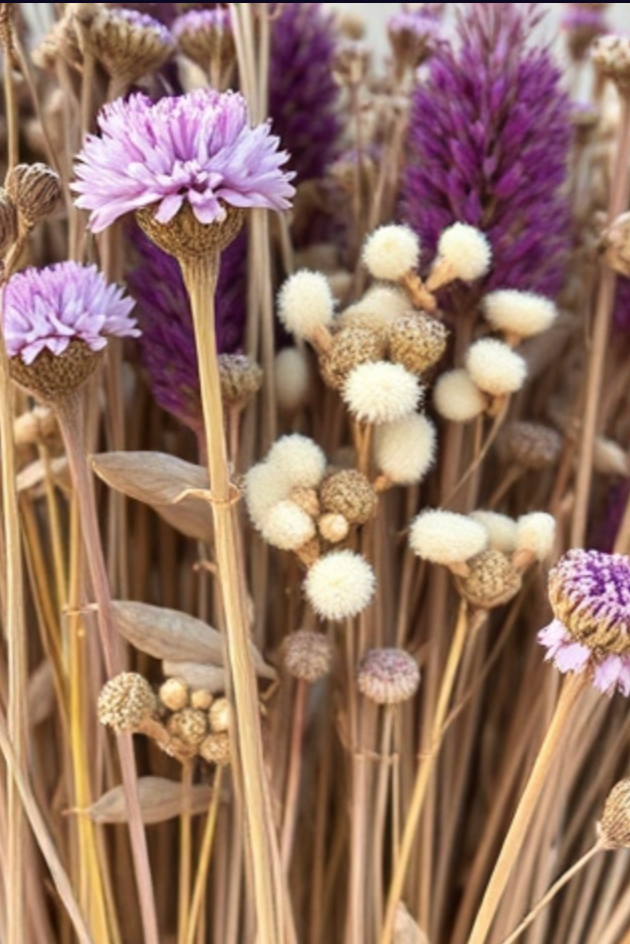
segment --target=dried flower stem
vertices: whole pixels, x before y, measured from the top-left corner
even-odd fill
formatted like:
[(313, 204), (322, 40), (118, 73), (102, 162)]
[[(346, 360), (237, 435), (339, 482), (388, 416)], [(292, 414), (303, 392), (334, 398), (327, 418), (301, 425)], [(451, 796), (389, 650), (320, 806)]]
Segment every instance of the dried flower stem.
[[(178, 926), (178, 944), (185, 944), (188, 937), (189, 929), (191, 889), (192, 843), (192, 827), (190, 810), (186, 810), (180, 817), (179, 887)], [(189, 759), (183, 764), (181, 778), (183, 793), (189, 795), (192, 787), (192, 763)]]
[(184, 944), (193, 944), (197, 935), (199, 918), (206, 890), (207, 878), (210, 864), (219, 806), (221, 801), (222, 782), (224, 768), (218, 767), (216, 773), (211, 804), (209, 809), (198, 858), (198, 867), (191, 902), (187, 934), (184, 940)]
[(566, 732), (566, 726), (578, 697), (588, 683), (587, 675), (570, 675), (565, 682), (552, 719), (505, 839), (476, 917), (468, 944), (485, 944), (513, 868), (524, 841), (538, 802), (559, 747)]
[(244, 798), (249, 837), (259, 933), (262, 944), (280, 944), (284, 940), (283, 911), (284, 894), (278, 879), (278, 854), (270, 807), (269, 786), (264, 764), (256, 681), (250, 653), (245, 588), (239, 552), (238, 528), (234, 491), (230, 482), (214, 323), (214, 300), (218, 268), (218, 257), (179, 260), (190, 297), (200, 369), (200, 380), (211, 489), (211, 504), (215, 533), (216, 558), (226, 619), (226, 645), (234, 696), (238, 747), (237, 762), (241, 765), (243, 782), (247, 784)]
[(289, 762), (281, 839), (281, 859), (284, 872), (288, 875), (292, 851), (298, 808), (300, 779), (302, 764), (302, 741), (304, 730), (305, 709), (309, 686), (303, 679), (298, 679), (296, 684), (295, 699), (293, 705), (291, 739), (289, 750)]

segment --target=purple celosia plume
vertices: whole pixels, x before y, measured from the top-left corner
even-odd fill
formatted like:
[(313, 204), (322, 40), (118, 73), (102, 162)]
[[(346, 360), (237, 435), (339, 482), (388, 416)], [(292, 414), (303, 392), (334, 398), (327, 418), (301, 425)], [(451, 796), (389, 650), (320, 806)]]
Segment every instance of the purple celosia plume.
[[(143, 331), (140, 343), (143, 361), (156, 402), (198, 433), (202, 426), (202, 414), (198, 366), (190, 301), (183, 282), (180, 267), (173, 257), (163, 252), (136, 228), (131, 238), (139, 257), (139, 264), (128, 276), (128, 285), (138, 304), (139, 318)], [(222, 252), (215, 307), (217, 353), (234, 353), (242, 348), (246, 317), (246, 237), (243, 233)]]
[(564, 188), (568, 150), (571, 138), (568, 98), (560, 88), (560, 76), (547, 49), (529, 45), (530, 34), (540, 17), (538, 4), (472, 3), (460, 15), (458, 25), (459, 45), (443, 44), (430, 61), (427, 80), (414, 92), (408, 139), (408, 163), (403, 181), (402, 214), (421, 236), (428, 257), (432, 256), (441, 232), (455, 221), (471, 224), (486, 233), (492, 244), (494, 264), (485, 288), (520, 288), (554, 297), (562, 285), (565, 260), (569, 247), (569, 204)]
[(279, 210), (288, 209), (294, 189), (290, 183), (291, 175), (281, 170), (289, 155), (279, 149), (279, 139), (271, 134), (268, 124), (249, 127), (245, 99), (238, 93), (202, 89), (183, 96), (167, 97), (155, 103), (142, 93), (114, 101), (103, 109), (98, 119), (101, 136), (89, 135), (77, 159), (74, 191), (79, 194), (76, 205), (91, 212), (90, 225), (94, 232), (102, 231), (123, 214), (156, 204), (155, 220), (163, 224), (169, 223), (186, 202), (201, 224), (224, 221), (226, 214), (225, 204), (243, 208), (258, 207)]
[(281, 11), (272, 24), (270, 85), (269, 90), (269, 111), (274, 132), (279, 136), (290, 155), (289, 167), (296, 172), (296, 182), (321, 178), (338, 152), (341, 123), (339, 111), (340, 89), (333, 77), (332, 70), (335, 51), (335, 34), (331, 18), (325, 14), (321, 3), (292, 3), (281, 5)]
[(6, 286), (4, 300), (4, 322), (3, 327), (7, 351), (10, 357), (20, 356), (27, 366), (45, 349), (56, 355), (62, 355), (72, 340), (82, 340), (95, 352), (107, 346), (107, 335), (139, 337), (135, 319), (128, 317), (136, 302), (123, 295), (123, 290), (115, 284), (109, 284), (95, 266), (85, 266), (75, 262), (64, 262), (41, 269), (31, 268), (14, 275)]
[(546, 659), (553, 662), (562, 673), (589, 673), (593, 684), (600, 691), (610, 695), (617, 689), (626, 696), (630, 695), (630, 558), (620, 554), (609, 554), (593, 550), (573, 549), (563, 556), (549, 574), (549, 595), (555, 619), (538, 636), (539, 641), (547, 650)]

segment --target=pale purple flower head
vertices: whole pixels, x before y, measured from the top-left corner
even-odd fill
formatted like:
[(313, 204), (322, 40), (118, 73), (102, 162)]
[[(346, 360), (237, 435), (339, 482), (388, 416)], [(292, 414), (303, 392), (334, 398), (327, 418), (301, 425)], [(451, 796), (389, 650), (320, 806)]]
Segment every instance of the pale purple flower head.
[(108, 3), (106, 6), (110, 9), (122, 9), (146, 13), (163, 23), (168, 25), (176, 15), (176, 6), (172, 3), (137, 3), (139, 4)]
[(547, 650), (546, 659), (552, 661), (560, 671), (576, 673), (589, 672), (595, 687), (603, 693), (610, 694), (619, 689), (626, 696), (630, 695), (630, 558), (620, 554), (609, 554), (593, 550), (573, 549), (563, 556), (549, 574), (549, 595), (555, 619), (538, 634), (538, 640)]
[(74, 191), (78, 193), (77, 206), (91, 211), (90, 228), (99, 233), (124, 214), (156, 204), (155, 220), (161, 224), (169, 223), (186, 202), (202, 225), (221, 222), (226, 218), (226, 204), (242, 208), (288, 209), (295, 188), (289, 182), (292, 175), (281, 170), (288, 157), (286, 152), (278, 150), (279, 139), (270, 133), (269, 123), (249, 127), (245, 99), (238, 93), (200, 89), (183, 96), (166, 97), (155, 103), (143, 94), (134, 94), (127, 100), (119, 99), (104, 107), (98, 118), (101, 136), (89, 135), (77, 159)]
[(128, 317), (135, 304), (117, 285), (108, 283), (94, 265), (87, 266), (74, 262), (64, 262), (41, 269), (31, 268), (14, 275), (7, 284), (4, 295), (4, 322), (3, 327), (8, 356), (20, 357), (25, 364), (30, 365), (42, 351), (49, 350), (54, 356), (63, 354), (72, 340), (84, 341), (92, 351), (98, 351), (106, 346), (108, 336), (139, 337), (135, 319)]
[(177, 17), (174, 21), (172, 27), (172, 32), (175, 38), (179, 39), (183, 33), (191, 31), (207, 30), (211, 29), (220, 31), (231, 30), (231, 19), (229, 10), (222, 8), (217, 8), (212, 10), (191, 10)]
[(174, 46), (174, 39), (169, 29), (158, 19), (154, 16), (147, 13), (132, 9), (121, 8), (112, 10), (110, 15), (127, 22), (132, 26), (140, 27), (145, 30), (152, 30), (156, 38), (165, 45), (170, 47)]

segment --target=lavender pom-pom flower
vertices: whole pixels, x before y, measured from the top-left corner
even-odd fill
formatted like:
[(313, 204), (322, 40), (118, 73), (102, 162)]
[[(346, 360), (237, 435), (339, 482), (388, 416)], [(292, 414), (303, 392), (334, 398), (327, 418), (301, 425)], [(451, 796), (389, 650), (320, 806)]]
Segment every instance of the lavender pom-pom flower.
[(249, 127), (245, 99), (238, 93), (202, 89), (183, 96), (166, 97), (155, 103), (143, 94), (132, 95), (126, 100), (118, 99), (105, 107), (97, 118), (101, 136), (89, 135), (77, 159), (76, 170), (77, 181), (71, 187), (78, 195), (77, 206), (90, 211), (90, 226), (93, 232), (100, 232), (124, 214), (156, 205), (155, 220), (160, 224), (168, 224), (186, 203), (200, 224), (204, 225), (225, 221), (227, 205), (239, 208), (288, 209), (294, 189), (290, 183), (291, 175), (281, 169), (289, 155), (279, 149), (279, 139), (270, 133), (269, 123)]
[(549, 574), (549, 595), (555, 619), (538, 634), (538, 640), (547, 650), (546, 659), (553, 662), (562, 673), (589, 673), (596, 689), (610, 695), (617, 689), (626, 696), (630, 695), (630, 558), (620, 554), (609, 554), (593, 550), (574, 549), (565, 554)]
[(471, 3), (458, 17), (459, 46), (442, 44), (429, 63), (427, 80), (414, 91), (408, 137), (408, 160), (402, 192), (402, 214), (418, 233), (429, 257), (433, 254), (441, 232), (455, 222), (467, 223), (483, 231), (491, 241), (494, 264), (484, 289), (501, 288), (525, 289), (554, 297), (561, 287), (569, 244), (569, 208), (564, 185), (571, 134), (568, 98), (560, 87), (560, 75), (546, 48), (529, 45), (530, 34), (540, 17), (539, 4)]

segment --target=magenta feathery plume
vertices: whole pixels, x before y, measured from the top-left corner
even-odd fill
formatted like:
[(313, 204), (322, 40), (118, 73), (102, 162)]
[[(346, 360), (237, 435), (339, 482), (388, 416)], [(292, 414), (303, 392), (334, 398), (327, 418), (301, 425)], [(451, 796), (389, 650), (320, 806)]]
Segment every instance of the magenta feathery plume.
[(3, 328), (8, 355), (12, 357), (20, 356), (25, 365), (30, 365), (42, 351), (47, 350), (54, 355), (63, 355), (72, 340), (84, 341), (92, 351), (98, 351), (106, 346), (107, 336), (136, 337), (140, 335), (135, 319), (128, 317), (136, 302), (124, 295), (120, 287), (108, 283), (95, 266), (85, 266), (75, 262), (65, 262), (41, 269), (31, 268), (14, 275), (6, 286), (4, 300), (4, 323)]
[(569, 211), (564, 185), (568, 150), (571, 139), (569, 101), (560, 86), (560, 76), (547, 49), (529, 44), (532, 29), (540, 19), (539, 4), (470, 3), (458, 18), (459, 45), (442, 44), (429, 63), (427, 79), (414, 92), (408, 137), (408, 163), (404, 179), (402, 208), (404, 217), (420, 235), (429, 258), (434, 252), (440, 233), (456, 221), (470, 224), (485, 232), (493, 246), (493, 268), (485, 287), (519, 288), (554, 297), (562, 285), (565, 261), (569, 246)]
[(155, 220), (161, 224), (169, 223), (185, 204), (189, 205), (200, 224), (222, 222), (226, 216), (226, 205), (241, 208), (288, 209), (294, 190), (289, 181), (292, 175), (280, 170), (289, 157), (286, 152), (278, 150), (279, 139), (270, 133), (269, 124), (249, 127), (245, 99), (238, 93), (203, 89), (181, 96), (163, 98), (155, 104), (144, 94), (134, 94), (127, 100), (119, 99), (104, 107), (97, 121), (102, 136), (89, 135), (77, 159), (74, 191), (79, 194), (76, 205), (90, 211), (90, 228), (98, 233), (126, 213), (156, 205)]

